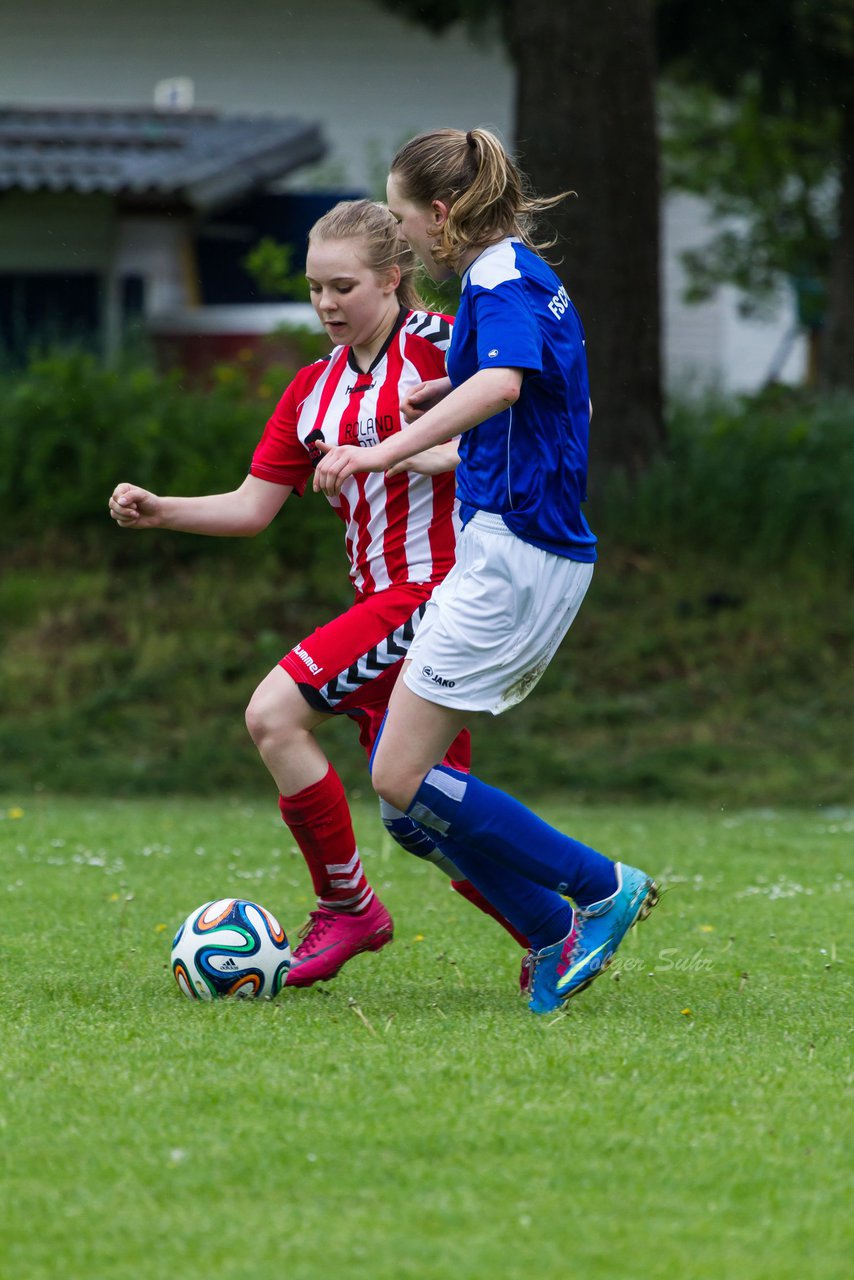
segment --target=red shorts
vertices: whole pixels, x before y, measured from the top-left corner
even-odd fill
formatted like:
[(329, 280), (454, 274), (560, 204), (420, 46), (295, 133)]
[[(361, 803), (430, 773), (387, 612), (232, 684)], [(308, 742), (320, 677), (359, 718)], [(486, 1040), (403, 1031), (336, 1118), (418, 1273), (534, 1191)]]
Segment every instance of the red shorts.
[[(308, 703), (321, 714), (347, 714), (359, 725), (361, 745), (370, 755), (387, 707), (388, 701), (432, 589), (430, 584), (403, 584), (359, 599), (349, 610), (313, 632), (282, 658), (279, 665), (292, 677)], [(470, 736), (466, 729), (454, 741), (446, 757), (446, 763), (463, 771), (470, 767)]]

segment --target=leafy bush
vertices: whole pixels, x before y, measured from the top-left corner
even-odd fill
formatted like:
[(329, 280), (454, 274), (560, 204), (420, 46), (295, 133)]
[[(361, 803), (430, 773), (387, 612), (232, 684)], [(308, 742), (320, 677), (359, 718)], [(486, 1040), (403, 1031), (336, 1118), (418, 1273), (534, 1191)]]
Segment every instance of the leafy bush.
[[(106, 370), (88, 353), (62, 352), (35, 359), (26, 373), (0, 379), (5, 414), (0, 429), (0, 538), (6, 544), (54, 533), (67, 543), (95, 542), (105, 558), (182, 558), (208, 553), (255, 556), (258, 552), (241, 541), (185, 537), (112, 538), (106, 515), (107, 498), (118, 480), (131, 480), (159, 492), (193, 494), (230, 490), (241, 482), (263, 425), (292, 371), (282, 368), (260, 373), (240, 364), (215, 368), (205, 390), (184, 385), (180, 373), (161, 374), (136, 360)], [(854, 563), (854, 398), (777, 388), (739, 401), (676, 402), (671, 406), (667, 450), (633, 484), (615, 476), (591, 501), (591, 521), (604, 544), (666, 557), (695, 552), (762, 569), (810, 562), (831, 570)], [(340, 580), (345, 572), (340, 531), (325, 502), (310, 495), (298, 507), (299, 555), (290, 557), (298, 574)], [(294, 513), (290, 510), (258, 544), (284, 555), (294, 546)], [(306, 362), (317, 355), (315, 334), (303, 354)]]
[[(107, 499), (117, 483), (126, 480), (163, 493), (192, 495), (230, 490), (241, 483), (266, 420), (293, 372), (282, 368), (257, 374), (239, 366), (222, 365), (213, 369), (209, 388), (186, 387), (179, 372), (160, 374), (151, 366), (127, 361), (108, 369), (84, 351), (64, 351), (36, 358), (24, 374), (8, 375), (0, 385), (5, 414), (0, 433), (0, 538), (6, 546), (55, 531), (75, 542), (103, 542), (104, 555), (173, 557), (213, 550), (240, 554), (234, 540), (182, 537), (146, 538), (144, 549), (134, 536), (106, 542), (113, 530), (107, 518)], [(333, 540), (325, 502), (307, 502), (300, 515), (310, 521), (304, 542), (311, 558)], [(283, 534), (274, 528), (273, 545), (282, 545)]]
[(108, 495), (122, 477), (154, 488), (165, 483), (175, 492), (204, 492), (231, 485), (244, 472), (262, 417), (256, 405), (247, 402), (242, 379), (223, 368), (212, 389), (204, 394), (185, 390), (177, 373), (161, 376), (149, 367), (102, 368), (92, 355), (70, 351), (36, 359), (25, 376), (9, 381), (4, 394), (5, 418), (0, 442), (0, 487), (5, 515), (21, 534), (50, 525), (62, 528), (102, 519)]
[(774, 388), (759, 395), (734, 402), (714, 401), (675, 403), (671, 408), (666, 453), (631, 487), (617, 478), (606, 488), (595, 523), (598, 531), (617, 542), (640, 551), (679, 555), (688, 550), (720, 555), (757, 568), (812, 562), (830, 571), (854, 564), (854, 396), (821, 397), (808, 391)]
[[(0, 575), (0, 786), (148, 792), (256, 790), (270, 785), (244, 727), (243, 710), (256, 684), (292, 644), (344, 606), (349, 598), (340, 523), (317, 494), (291, 503), (267, 534), (247, 540), (120, 532), (107, 517), (107, 497), (119, 479), (135, 480), (161, 492), (203, 493), (238, 485), (285, 374), (256, 383), (241, 369), (221, 368), (204, 394), (131, 364), (109, 372), (80, 354), (43, 359), (5, 388), (6, 415), (0, 430), (0, 536), (18, 543)], [(674, 406), (667, 452), (630, 490), (615, 482), (590, 505), (605, 561), (579, 619), (533, 698), (475, 738), (479, 771), (523, 793), (571, 787), (575, 795), (705, 799), (723, 803), (847, 802), (850, 795), (850, 589), (842, 576), (854, 559), (854, 402), (778, 392), (745, 402)], [(350, 724), (332, 724), (324, 738), (347, 785), (365, 787), (365, 761)]]

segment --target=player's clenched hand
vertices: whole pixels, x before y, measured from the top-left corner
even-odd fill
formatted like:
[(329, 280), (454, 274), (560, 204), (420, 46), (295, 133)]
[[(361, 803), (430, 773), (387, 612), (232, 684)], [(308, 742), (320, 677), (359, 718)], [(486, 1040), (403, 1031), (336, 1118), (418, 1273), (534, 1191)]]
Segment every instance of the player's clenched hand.
[(356, 472), (379, 471), (384, 469), (381, 446), (365, 447), (346, 445), (333, 446), (319, 440), (316, 446), (324, 455), (315, 468), (313, 486), (314, 492), (322, 492), (328, 497), (337, 497), (345, 481)]
[(129, 483), (118, 484), (108, 502), (110, 515), (120, 527), (140, 529), (158, 527), (160, 512), (160, 500), (157, 495)]
[(415, 421), (446, 396), (451, 388), (450, 380), (446, 377), (423, 382), (408, 390), (400, 402), (400, 411), (405, 421), (410, 423)]

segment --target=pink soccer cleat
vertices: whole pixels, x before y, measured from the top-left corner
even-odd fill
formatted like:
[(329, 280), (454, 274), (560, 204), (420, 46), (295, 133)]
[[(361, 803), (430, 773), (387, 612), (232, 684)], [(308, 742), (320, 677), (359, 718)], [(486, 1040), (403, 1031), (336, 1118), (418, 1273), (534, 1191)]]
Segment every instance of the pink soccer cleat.
[(333, 978), (348, 960), (362, 952), (379, 950), (393, 939), (393, 920), (384, 906), (375, 895), (368, 908), (359, 914), (338, 912), (322, 906), (311, 912), (309, 920), (299, 933), (302, 940), (293, 953), (292, 962), (285, 985), (292, 987), (308, 987), (319, 981), (327, 981)]

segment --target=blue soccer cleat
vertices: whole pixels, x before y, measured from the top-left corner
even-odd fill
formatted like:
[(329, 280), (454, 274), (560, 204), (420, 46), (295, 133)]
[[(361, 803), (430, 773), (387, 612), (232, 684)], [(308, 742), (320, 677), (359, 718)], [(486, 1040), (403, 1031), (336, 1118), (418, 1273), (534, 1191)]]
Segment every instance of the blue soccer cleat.
[(659, 899), (659, 891), (653, 880), (641, 870), (616, 862), (617, 889), (610, 897), (576, 911), (577, 942), (569, 962), (556, 977), (555, 988), (559, 1001), (564, 1002), (583, 990), (608, 967), (625, 935), (636, 922), (646, 918)]
[(529, 994), (528, 1009), (537, 1014), (550, 1013), (560, 1008), (563, 1002), (557, 990), (558, 980), (569, 970), (576, 947), (577, 933), (574, 921), (567, 937), (539, 951), (530, 950), (524, 960), (520, 985), (522, 992)]

